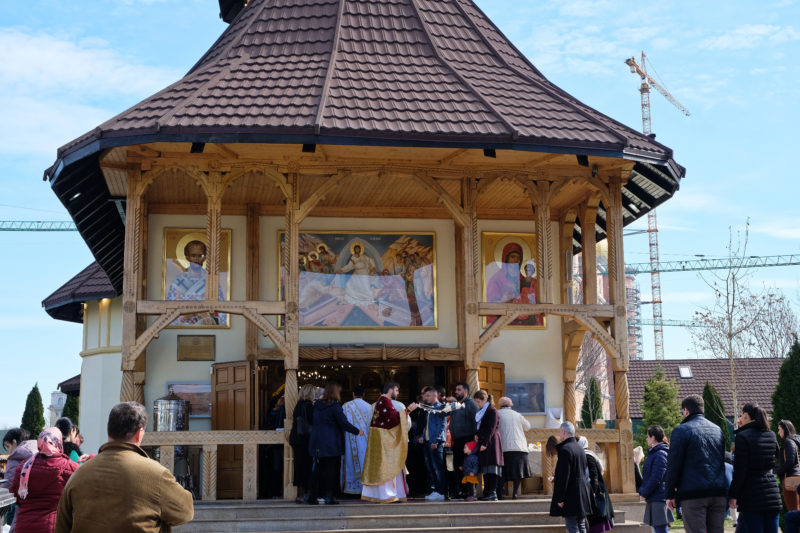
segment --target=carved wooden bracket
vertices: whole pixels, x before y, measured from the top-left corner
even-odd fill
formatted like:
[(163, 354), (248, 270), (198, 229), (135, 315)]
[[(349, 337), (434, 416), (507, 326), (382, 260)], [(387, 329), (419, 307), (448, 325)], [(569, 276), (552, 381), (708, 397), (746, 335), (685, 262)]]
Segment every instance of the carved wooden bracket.
[(318, 203), (325, 198), (325, 196), (344, 181), (352, 175), (349, 171), (341, 171), (330, 178), (300, 205), (297, 215), (297, 222), (300, 223), (305, 219)]
[(521, 313), (511, 311), (497, 317), (497, 319), (481, 334), (477, 343), (475, 343), (475, 349), (472, 356), (477, 360), (479, 360), (481, 355), (486, 350), (493, 339), (497, 337), (502, 329), (513, 322)]
[(470, 222), (470, 218), (467, 212), (461, 206), (458, 201), (451, 196), (437, 181), (426, 173), (422, 172), (417, 172), (413, 174), (417, 181), (436, 196), (438, 200), (448, 211), (459, 226), (466, 227)]

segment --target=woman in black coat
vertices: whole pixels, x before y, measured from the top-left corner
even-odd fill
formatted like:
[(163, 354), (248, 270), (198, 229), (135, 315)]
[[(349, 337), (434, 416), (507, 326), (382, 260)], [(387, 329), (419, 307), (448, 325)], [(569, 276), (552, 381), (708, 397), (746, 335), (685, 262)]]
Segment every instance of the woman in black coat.
[(782, 507), (781, 497), (773, 470), (778, 452), (776, 435), (768, 429), (769, 424), (765, 411), (757, 405), (748, 403), (744, 405), (739, 421), (740, 427), (736, 430), (733, 478), (729, 491), (730, 507), (739, 511), (738, 528), (749, 533), (761, 532), (768, 533), (778, 533), (778, 517)]
[(587, 517), (589, 525), (589, 533), (600, 533), (611, 530), (614, 526), (614, 512), (612, 504), (603, 475), (604, 468), (598, 456), (592, 451), (589, 448), (588, 440), (584, 437), (579, 437), (578, 442), (584, 450), (586, 457), (588, 471), (594, 506), (592, 513)]
[[(341, 386), (335, 383), (328, 383), (321, 399), (314, 404), (313, 425), (309, 442), (309, 453), (317, 465), (318, 473), (319, 490), (323, 497), (326, 504), (338, 504), (336, 497), (340, 480), (340, 468), (345, 445), (344, 440), (344, 431), (357, 435), (362, 436), (363, 432), (349, 422), (343, 412), (340, 395)], [(313, 493), (308, 503), (317, 503)]]
[(793, 490), (787, 490), (785, 487), (785, 481), (787, 477), (800, 476), (800, 467), (798, 464), (798, 438), (794, 426), (790, 420), (781, 420), (778, 425), (778, 431), (783, 443), (780, 449), (778, 458), (779, 464), (777, 475), (781, 481), (783, 488), (784, 501), (788, 511), (796, 511), (800, 510), (800, 502), (797, 491)]
[(311, 480), (311, 472), (312, 460), (309, 454), (309, 443), (313, 419), (313, 404), (317, 386), (306, 384), (301, 388), (298, 401), (293, 412), (293, 424), (289, 439), (290, 444), (293, 450), (294, 464), (293, 484), (297, 487), (298, 492), (296, 502), (302, 504), (309, 492), (309, 484)]
[(480, 469), (479, 473), (483, 474), (484, 485), (483, 494), (479, 499), (483, 501), (496, 501), (498, 480), (502, 473), (504, 463), (499, 431), (499, 417), (497, 411), (492, 404), (492, 397), (485, 390), (479, 390), (474, 394), (473, 398), (479, 410), (476, 416), (477, 428), (476, 440), (479, 447), (479, 453), (478, 457)]

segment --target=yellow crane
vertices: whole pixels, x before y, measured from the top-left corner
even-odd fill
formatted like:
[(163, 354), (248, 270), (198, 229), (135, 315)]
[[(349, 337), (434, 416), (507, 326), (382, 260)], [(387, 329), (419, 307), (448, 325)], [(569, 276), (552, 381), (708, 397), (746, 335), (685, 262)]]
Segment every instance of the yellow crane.
[[(651, 271), (652, 295), (653, 317), (655, 344), (655, 360), (664, 360), (663, 322), (660, 274), (657, 265), (659, 264), (658, 237), (656, 210), (652, 209), (648, 213), (648, 230)], [(691, 115), (689, 110), (680, 103), (671, 93), (648, 74), (646, 68), (647, 59), (643, 50), (641, 56), (641, 65), (637, 63), (634, 57), (629, 58), (624, 61), (630, 68), (631, 72), (639, 75), (641, 79), (640, 93), (641, 99), (643, 134), (652, 136), (650, 101), (650, 87), (652, 86), (670, 102), (683, 112), (687, 116)], [(638, 330), (638, 325), (632, 326)]]

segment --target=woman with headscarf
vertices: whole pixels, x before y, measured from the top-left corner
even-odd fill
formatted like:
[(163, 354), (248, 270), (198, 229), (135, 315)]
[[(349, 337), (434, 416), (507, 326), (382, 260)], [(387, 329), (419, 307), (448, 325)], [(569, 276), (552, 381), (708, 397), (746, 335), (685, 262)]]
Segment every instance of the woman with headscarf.
[(20, 533), (52, 533), (55, 527), (57, 507), (62, 493), (69, 478), (75, 471), (79, 465), (68, 458), (63, 452), (62, 433), (57, 427), (51, 427), (43, 431), (39, 436), (37, 442), (38, 452), (17, 469), (11, 490), (16, 497), (17, 510), (15, 519), (16, 531)]
[(484, 482), (483, 494), (478, 500), (485, 501), (496, 501), (498, 480), (502, 473), (504, 462), (499, 429), (499, 414), (492, 404), (492, 396), (484, 390), (479, 390), (472, 396), (479, 410), (476, 414), (477, 433), (476, 438), (479, 448), (479, 453), (478, 457), (480, 469)]
[(509, 397), (501, 397), (498, 402), (500, 408), (498, 412), (499, 420), (500, 441), (503, 451), (504, 464), (503, 469), (503, 481), (498, 492), (499, 499), (503, 499), (504, 487), (505, 483), (509, 481), (513, 483), (512, 499), (517, 499), (520, 485), (523, 479), (532, 477), (528, 461), (528, 445), (525, 431), (531, 427), (530, 422), (523, 416), (512, 409), (513, 403)]
[(599, 457), (589, 447), (588, 440), (583, 436), (578, 439), (578, 443), (583, 447), (586, 455), (586, 459), (594, 505), (592, 513), (588, 518), (589, 526), (589, 533), (598, 533), (611, 530), (614, 526), (614, 513), (611, 501), (603, 476), (604, 467)]

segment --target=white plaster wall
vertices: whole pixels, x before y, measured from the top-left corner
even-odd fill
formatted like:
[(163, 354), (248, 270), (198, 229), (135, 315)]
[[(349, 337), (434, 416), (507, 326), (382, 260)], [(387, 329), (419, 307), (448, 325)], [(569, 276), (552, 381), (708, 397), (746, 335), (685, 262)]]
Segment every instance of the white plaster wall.
[[(121, 382), (121, 353), (109, 353), (89, 356), (83, 358), (81, 370), (80, 423), (81, 432), (86, 439), (82, 449), (85, 453), (96, 453), (100, 445), (107, 441), (106, 425), (111, 408), (119, 402)], [(120, 323), (122, 315), (118, 315)]]

